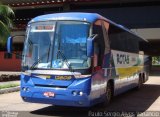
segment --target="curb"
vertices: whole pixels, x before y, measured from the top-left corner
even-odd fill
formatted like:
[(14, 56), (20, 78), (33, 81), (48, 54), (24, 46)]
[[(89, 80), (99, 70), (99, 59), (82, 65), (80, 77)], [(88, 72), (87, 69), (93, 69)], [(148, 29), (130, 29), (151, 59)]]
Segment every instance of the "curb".
[(0, 90), (0, 94), (11, 93), (11, 92), (15, 92), (20, 90), (20, 86), (16, 86), (18, 87), (7, 88), (3, 89)]

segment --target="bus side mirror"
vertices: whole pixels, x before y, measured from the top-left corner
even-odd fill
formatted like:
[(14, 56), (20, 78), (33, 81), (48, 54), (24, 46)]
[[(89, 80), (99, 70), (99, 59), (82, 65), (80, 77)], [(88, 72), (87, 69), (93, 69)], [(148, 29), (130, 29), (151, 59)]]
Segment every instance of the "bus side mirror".
[(87, 55), (88, 57), (92, 57), (94, 52), (94, 48), (92, 47), (94, 47), (94, 43), (93, 43), (95, 38), (97, 37), (97, 34), (95, 34), (87, 38)]
[(12, 46), (13, 40), (12, 42), (12, 37), (10, 37), (12, 36), (8, 37), (7, 44), (7, 51), (8, 53), (12, 53)]
[[(13, 46), (15, 46), (15, 44), (22, 44), (23, 46), (24, 40), (25, 35), (15, 35), (17, 36), (12, 36), (8, 37), (7, 42), (7, 52), (9, 53), (13, 53), (13, 51), (16, 51), (14, 50), (13, 50)], [(21, 49), (21, 51), (22, 51), (22, 50)]]

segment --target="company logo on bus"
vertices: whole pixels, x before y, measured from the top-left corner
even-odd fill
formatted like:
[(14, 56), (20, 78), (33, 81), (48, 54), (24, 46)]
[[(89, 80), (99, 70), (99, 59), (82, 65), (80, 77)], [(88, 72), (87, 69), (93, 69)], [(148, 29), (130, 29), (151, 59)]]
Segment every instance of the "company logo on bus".
[(65, 75), (66, 76), (60, 75), (62, 76), (55, 76), (55, 79), (58, 80), (69, 80), (73, 77), (69, 76)]
[(129, 55), (123, 54), (117, 54), (117, 64), (129, 64)]

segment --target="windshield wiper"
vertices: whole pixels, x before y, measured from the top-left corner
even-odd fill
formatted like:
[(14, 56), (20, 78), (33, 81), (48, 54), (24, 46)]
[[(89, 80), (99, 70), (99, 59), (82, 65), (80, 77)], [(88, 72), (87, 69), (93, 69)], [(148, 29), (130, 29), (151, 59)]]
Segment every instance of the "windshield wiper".
[(35, 62), (34, 62), (30, 68), (30, 70), (34, 70), (36, 65), (40, 62), (42, 58), (40, 58)]
[(61, 43), (60, 39), (60, 35), (57, 34), (57, 38), (59, 39), (58, 42), (58, 46), (57, 59), (59, 55), (60, 54), (62, 58), (62, 59), (66, 64), (69, 70), (69, 71), (74, 73), (74, 71), (71, 65), (68, 61), (68, 60), (64, 54), (64, 53), (61, 52), (60, 47), (61, 44), (60, 41)]
[[(68, 61), (68, 60), (65, 55), (60, 51), (62, 50), (58, 50), (57, 55), (58, 56), (61, 55), (62, 59), (66, 64), (68, 68), (71, 72), (75, 72), (74, 71), (71, 65)], [(59, 57), (57, 57), (57, 58), (58, 58)]]
[(45, 53), (44, 55), (40, 57), (37, 61), (34, 62), (30, 68), (32, 70), (34, 70), (36, 65), (49, 53)]

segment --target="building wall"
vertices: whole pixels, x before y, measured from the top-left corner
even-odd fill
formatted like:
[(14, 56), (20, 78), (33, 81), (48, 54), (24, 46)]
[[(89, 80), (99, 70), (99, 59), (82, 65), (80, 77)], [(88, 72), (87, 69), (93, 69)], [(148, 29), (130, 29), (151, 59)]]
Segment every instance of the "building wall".
[(12, 56), (7, 56), (7, 53), (3, 51), (0, 51), (0, 71), (20, 71), (21, 69), (21, 59), (17, 56), (14, 54), (10, 55)]

